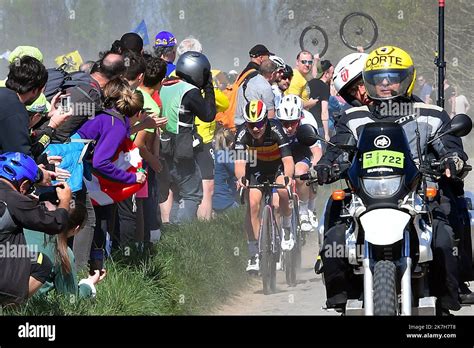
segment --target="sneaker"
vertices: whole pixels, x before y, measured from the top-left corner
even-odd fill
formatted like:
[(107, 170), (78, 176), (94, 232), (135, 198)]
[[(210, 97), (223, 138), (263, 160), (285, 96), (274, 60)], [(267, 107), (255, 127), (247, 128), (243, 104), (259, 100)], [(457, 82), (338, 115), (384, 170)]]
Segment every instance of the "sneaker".
[(247, 272), (259, 272), (259, 257), (257, 253), (255, 256), (250, 257), (248, 261), (248, 265), (246, 269)]
[(295, 242), (293, 234), (291, 232), (290, 228), (283, 228), (283, 237), (281, 243), (281, 249), (285, 251), (292, 250), (292, 249), (294, 246)]
[(280, 253), (279, 261), (276, 264), (276, 270), (281, 271), (285, 270), (284, 269), (283, 264), (284, 266), (283, 257), (283, 253)]
[(314, 230), (318, 230), (317, 229), (319, 225), (319, 221), (315, 213), (311, 211), (308, 211), (309, 219), (310, 222)]
[(308, 215), (301, 215), (300, 217), (300, 221), (301, 231), (306, 233), (311, 232), (311, 231), (313, 228), (312, 223), (311, 225), (310, 219)]

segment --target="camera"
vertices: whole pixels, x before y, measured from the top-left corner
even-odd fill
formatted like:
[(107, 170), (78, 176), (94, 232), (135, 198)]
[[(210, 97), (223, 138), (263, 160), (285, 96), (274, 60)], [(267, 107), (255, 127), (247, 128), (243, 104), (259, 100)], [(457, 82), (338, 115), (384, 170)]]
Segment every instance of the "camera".
[(64, 113), (66, 113), (70, 111), (70, 96), (69, 96), (64, 95), (60, 96), (60, 102), (61, 108)]

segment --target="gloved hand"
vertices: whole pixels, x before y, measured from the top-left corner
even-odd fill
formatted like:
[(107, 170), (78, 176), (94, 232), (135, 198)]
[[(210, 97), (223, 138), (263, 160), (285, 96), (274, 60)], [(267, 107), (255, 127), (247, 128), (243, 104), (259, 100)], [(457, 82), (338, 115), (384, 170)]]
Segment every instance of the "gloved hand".
[(458, 173), (460, 173), (464, 166), (464, 161), (456, 154), (458, 153), (453, 153), (442, 158), (442, 159), (440, 163), (440, 168), (449, 179), (449, 177), (456, 178)]
[(326, 160), (320, 160), (314, 168), (316, 172), (317, 176), (318, 184), (321, 185), (329, 183), (331, 175), (332, 163)]

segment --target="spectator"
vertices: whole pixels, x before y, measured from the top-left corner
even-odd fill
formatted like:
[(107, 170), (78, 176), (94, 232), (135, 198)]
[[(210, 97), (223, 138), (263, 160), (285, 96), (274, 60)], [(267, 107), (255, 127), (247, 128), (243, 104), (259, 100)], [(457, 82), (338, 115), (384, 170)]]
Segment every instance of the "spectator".
[(310, 98), (319, 102), (309, 109), (316, 121), (317, 122), (320, 134), (324, 134), (326, 140), (329, 140), (329, 115), (328, 106), (330, 94), (330, 85), (334, 72), (334, 67), (329, 60), (323, 60), (321, 63), (321, 70), (319, 73), (319, 77), (308, 82), (308, 84), (310, 91)]
[[(105, 102), (104, 104), (105, 110), (94, 118), (86, 122), (78, 131), (78, 135), (83, 139), (91, 139), (95, 140), (95, 144), (91, 164), (94, 170), (100, 174), (115, 181), (128, 184), (144, 183), (146, 179), (146, 175), (141, 172), (133, 173), (127, 172), (115, 166), (112, 162), (112, 158), (116, 153), (120, 145), (126, 138), (130, 136), (130, 123), (134, 124), (141, 117), (140, 112), (143, 107), (143, 95), (139, 92), (134, 92), (129, 86), (126, 80), (122, 78), (117, 78), (112, 80), (105, 86), (104, 91)], [(91, 252), (91, 257), (98, 257), (95, 251), (102, 250), (105, 246), (105, 242), (106, 232), (102, 230), (102, 222), (110, 220), (112, 213), (112, 205), (107, 206), (95, 206), (94, 210), (96, 218), (93, 243), (93, 249)], [(84, 170), (88, 173), (88, 168)]]
[(112, 45), (111, 51), (118, 54), (123, 54), (127, 52), (127, 51), (131, 51), (139, 55), (143, 55), (143, 39), (136, 33), (131, 32), (123, 35), (120, 40), (116, 40)]
[[(88, 213), (87, 221), (82, 230), (74, 237), (73, 250), (75, 257), (76, 268), (81, 269), (86, 266), (88, 261), (94, 234), (96, 217), (89, 194), (84, 189), (76, 195), (76, 199), (86, 205)], [(103, 90), (105, 86), (109, 81), (122, 75), (126, 69), (122, 55), (109, 51), (102, 54), (98, 62), (95, 62), (91, 70), (90, 77), (90, 84), (100, 92), (99, 99), (104, 96)], [(85, 113), (72, 117), (61, 127), (59, 127), (55, 134), (55, 138), (63, 142), (78, 130), (83, 124), (89, 120), (90, 116), (95, 116), (95, 111), (98, 115), (103, 111), (98, 107), (94, 111), (94, 115), (89, 115)], [(99, 100), (98, 103), (102, 102)]]
[(444, 92), (445, 104), (444, 109), (445, 109), (451, 118), (455, 115), (455, 104), (456, 92), (454, 88), (449, 83), (447, 79), (445, 79), (444, 82)]
[(123, 76), (127, 81), (132, 89), (134, 90), (141, 84), (143, 80), (146, 67), (146, 63), (143, 57), (132, 51), (124, 52), (123, 58), (124, 56), (124, 64), (126, 68), (125, 72), (124, 72)]
[(466, 97), (462, 94), (460, 94), (460, 90), (458, 86), (455, 90), (456, 90), (455, 105), (454, 110), (454, 114), (467, 114), (468, 111), (470, 107), (470, 105)]
[(248, 64), (235, 80), (237, 80), (245, 73), (250, 70), (252, 69), (259, 70), (260, 65), (265, 61), (268, 60), (270, 55), (274, 55), (265, 46), (261, 44), (258, 44), (253, 47), (249, 50), (250, 61)]
[(91, 71), (95, 63), (94, 61), (90, 61), (90, 60), (85, 62), (80, 65), (79, 71), (84, 72), (88, 74), (90, 74)]
[(293, 70), (293, 77), (290, 84), (289, 88), (285, 92), (286, 95), (291, 94), (297, 95), (303, 100), (303, 104), (304, 108), (308, 110), (315, 106), (319, 101), (314, 99), (310, 99), (310, 91), (308, 85), (308, 78), (314, 63), (313, 57), (311, 53), (307, 51), (300, 51), (297, 56), (296, 61), (296, 66)]
[(335, 133), (335, 124), (339, 118), (343, 111), (351, 107), (337, 92), (335, 88), (334, 83), (331, 81), (330, 91), (331, 95), (330, 95), (328, 104), (329, 118), (329, 128), (331, 138)]
[(166, 31), (162, 31), (156, 35), (154, 48), (155, 50), (155, 56), (161, 58), (167, 62), (167, 69), (166, 76), (168, 77), (176, 68), (174, 62), (176, 58), (177, 46), (177, 41), (173, 34)]
[[(26, 249), (26, 243), (22, 228), (31, 228), (49, 234), (57, 234), (64, 230), (68, 221), (71, 197), (71, 192), (67, 183), (60, 187), (56, 187), (56, 191), (59, 201), (58, 210), (50, 211), (36, 200), (26, 196), (32, 191), (34, 183), (38, 181), (41, 173), (33, 159), (21, 153), (9, 152), (0, 155), (0, 201), (4, 204), (0, 204), (0, 217), (2, 221), (2, 232), (0, 236), (0, 244), (3, 250), (10, 250), (16, 248), (19, 252), (22, 247)], [(0, 304), (13, 303), (21, 303), (36, 292), (49, 277), (52, 265), (47, 256), (40, 253), (18, 253), (0, 258)]]
[[(163, 105), (163, 113), (167, 118), (166, 130), (162, 134), (162, 145), (166, 142), (167, 146), (162, 148), (162, 153), (169, 167), (169, 182), (160, 181), (163, 185), (162, 192), (167, 192), (168, 188), (173, 189), (174, 208), (171, 213), (171, 222), (181, 222), (195, 218), (198, 207), (203, 198), (202, 179), (199, 168), (194, 157), (194, 142), (195, 116), (205, 122), (210, 122), (214, 120), (216, 112), (214, 89), (212, 82), (211, 68), (208, 59), (201, 53), (189, 51), (180, 56), (177, 63), (176, 73), (177, 78), (165, 82), (160, 92)], [(201, 92), (201, 88), (204, 92), (204, 98)]]
[(54, 173), (44, 170), (44, 164), (47, 164), (46, 157), (42, 153), (53, 137), (56, 129), (71, 116), (71, 112), (64, 113), (61, 108), (56, 108), (55, 106), (59, 97), (59, 93), (53, 98), (51, 110), (48, 115), (51, 119), (33, 144), (30, 135), (30, 117), (25, 107), (34, 103), (41, 94), (47, 80), (48, 74), (43, 64), (35, 58), (28, 56), (24, 56), (21, 58), (17, 59), (10, 65), (10, 69), (6, 83), (6, 88), (0, 88), (0, 153), (7, 152), (19, 152), (31, 155), (38, 161), (42, 163), (40, 167), (43, 173), (43, 184), (49, 184)]
[(189, 51), (193, 51), (202, 53), (203, 49), (201, 44), (198, 40), (191, 36), (188, 37), (181, 41), (177, 48), (177, 54), (178, 58), (184, 53)]
[(278, 65), (270, 60), (264, 60), (259, 67), (261, 73), (249, 79), (247, 83), (244, 82), (239, 88), (238, 92), (236, 113), (235, 116), (235, 125), (238, 126), (242, 125), (245, 121), (243, 116), (245, 107), (250, 100), (262, 100), (266, 105), (268, 112), (268, 118), (274, 118), (275, 113), (274, 100), (274, 96), (272, 88), (272, 85), (276, 80), (278, 73), (277, 71)]
[(429, 103), (429, 99), (432, 91), (433, 89), (431, 85), (427, 83), (427, 82), (423, 75), (421, 75), (417, 78), (418, 86), (418, 90), (416, 94), (423, 102), (428, 103)]
[(75, 207), (70, 211), (66, 229), (59, 234), (54, 236), (47, 236), (37, 231), (25, 229), (24, 232), (27, 245), (47, 256), (51, 260), (53, 265), (52, 273), (52, 279), (47, 280), (39, 290), (37, 294), (45, 294), (54, 289), (63, 294), (69, 294), (77, 296), (81, 298), (91, 297), (95, 297), (96, 293), (96, 289), (95, 285), (103, 279), (106, 275), (105, 268), (101, 271), (95, 270), (94, 274), (77, 282), (77, 271), (74, 262), (74, 255), (72, 251), (68, 246), (67, 239), (78, 234), (85, 222), (87, 217), (87, 208), (82, 204), (76, 204)]
[[(161, 165), (159, 159), (159, 130), (157, 134), (156, 127), (165, 125), (167, 120), (159, 117), (161, 113), (160, 109), (152, 98), (153, 93), (160, 90), (162, 81), (165, 77), (166, 69), (166, 62), (160, 58), (150, 56), (146, 55), (146, 68), (142, 84), (136, 89), (142, 93), (144, 101), (144, 108), (155, 122), (153, 128), (149, 128), (142, 130), (137, 133), (132, 135), (134, 142), (140, 150), (140, 154), (144, 160), (144, 168), (146, 168), (148, 181), (146, 186), (135, 195), (123, 201), (118, 203), (118, 207), (120, 226), (120, 241), (122, 246), (135, 242), (141, 243), (150, 241), (155, 242), (159, 241), (161, 234), (157, 217), (157, 209), (158, 203), (156, 181), (155, 176), (161, 169)], [(133, 208), (136, 204), (136, 213)]]
[(215, 171), (214, 182), (215, 188), (212, 201), (213, 210), (219, 214), (230, 208), (239, 207), (235, 200), (236, 196), (236, 179), (234, 173), (234, 162), (231, 158), (232, 149), (235, 137), (234, 133), (230, 129), (219, 127), (216, 131), (214, 143), (215, 156)]
[(293, 75), (293, 69), (288, 65), (287, 64), (283, 70), (281, 78), (276, 83), (272, 85), (272, 89), (275, 97), (274, 101), (275, 105), (277, 108), (281, 100), (284, 96), (285, 91), (288, 89), (292, 79)]
[[(203, 145), (201, 151), (196, 151), (195, 155), (196, 161), (200, 169), (201, 173), (203, 189), (203, 197), (201, 203), (198, 208), (197, 214), (198, 218), (208, 220), (212, 217), (212, 199), (214, 191), (214, 160), (212, 143), (216, 127), (216, 121), (204, 122), (195, 116), (195, 124), (198, 135), (202, 138)], [(188, 51), (192, 51), (202, 53), (202, 44), (196, 39), (189, 37), (181, 42), (178, 48), (178, 54), (181, 55)], [(214, 92), (216, 108), (216, 112), (223, 112), (228, 108), (229, 104), (228, 98), (214, 82)], [(218, 79), (213, 75), (213, 82)], [(211, 73), (216, 73), (216, 70), (211, 70)], [(168, 199), (173, 198), (171, 193)]]

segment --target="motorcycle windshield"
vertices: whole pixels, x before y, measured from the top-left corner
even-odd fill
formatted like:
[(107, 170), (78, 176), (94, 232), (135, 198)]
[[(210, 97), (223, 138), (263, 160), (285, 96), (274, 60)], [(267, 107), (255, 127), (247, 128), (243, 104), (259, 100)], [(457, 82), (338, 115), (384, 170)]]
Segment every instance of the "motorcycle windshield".
[(413, 186), (415, 179), (420, 176), (418, 170), (413, 160), (407, 138), (403, 129), (400, 125), (392, 122), (376, 122), (365, 125), (360, 135), (357, 146), (358, 150), (349, 171), (349, 178), (351, 182), (356, 188), (360, 187), (360, 180), (363, 178), (378, 178), (385, 177), (402, 176), (402, 184), (405, 188), (400, 194), (404, 193)]

